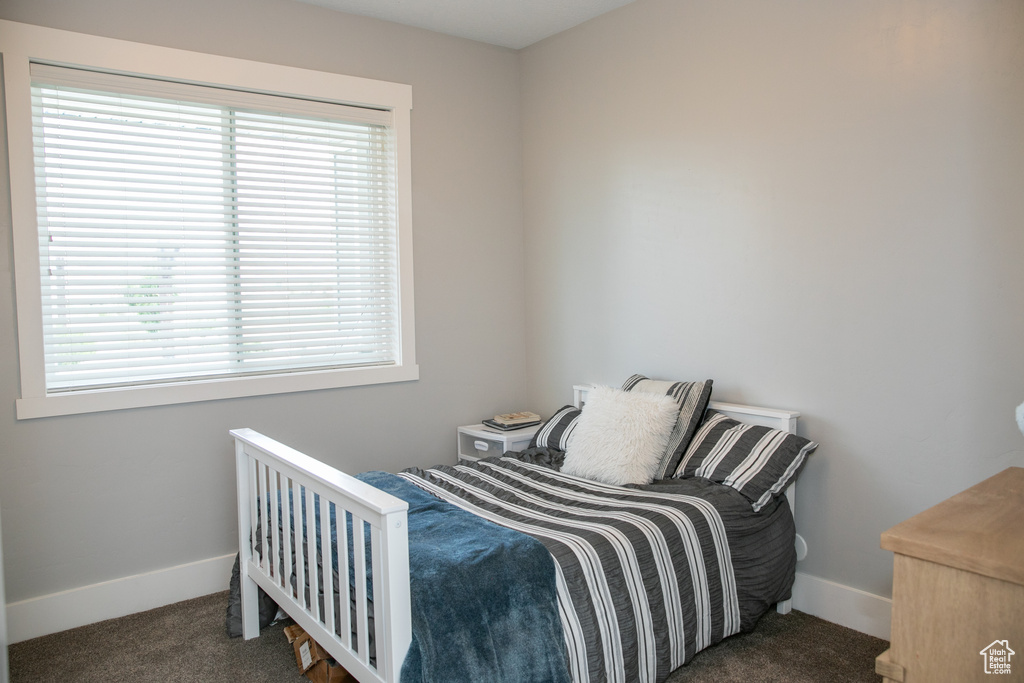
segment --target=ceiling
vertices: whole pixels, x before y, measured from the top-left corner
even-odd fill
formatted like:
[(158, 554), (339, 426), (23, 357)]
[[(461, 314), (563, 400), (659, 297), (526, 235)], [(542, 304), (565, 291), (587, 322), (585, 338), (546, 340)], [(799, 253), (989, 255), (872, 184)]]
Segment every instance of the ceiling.
[(510, 48), (519, 49), (609, 11), (628, 4), (634, 0), (298, 0), (348, 13), (371, 17)]

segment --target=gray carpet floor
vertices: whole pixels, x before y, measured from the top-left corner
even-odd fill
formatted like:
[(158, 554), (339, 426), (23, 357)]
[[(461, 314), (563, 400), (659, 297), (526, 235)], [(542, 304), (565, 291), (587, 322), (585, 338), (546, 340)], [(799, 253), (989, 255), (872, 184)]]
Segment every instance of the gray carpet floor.
[[(227, 593), (223, 592), (144, 612), (10, 645), (11, 683), (71, 681), (77, 683), (215, 682), (300, 683), (306, 679), (298, 673), (293, 652), (283, 633), (284, 622), (270, 626), (255, 640), (229, 639), (223, 630)], [(781, 616), (773, 612), (765, 615), (751, 633), (736, 635), (695, 656), (689, 664), (672, 673), (667, 683), (698, 681), (705, 683), (834, 683), (880, 682), (874, 671), (874, 658), (888, 647), (889, 643), (799, 612)]]

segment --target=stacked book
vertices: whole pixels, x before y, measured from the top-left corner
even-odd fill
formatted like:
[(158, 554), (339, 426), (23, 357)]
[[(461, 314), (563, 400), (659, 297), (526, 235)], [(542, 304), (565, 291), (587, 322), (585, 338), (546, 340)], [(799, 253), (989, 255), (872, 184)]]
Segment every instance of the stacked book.
[(534, 426), (542, 422), (538, 414), (527, 411), (519, 412), (495, 415), (494, 417), (482, 420), (482, 424), (489, 428), (501, 431), (509, 431)]

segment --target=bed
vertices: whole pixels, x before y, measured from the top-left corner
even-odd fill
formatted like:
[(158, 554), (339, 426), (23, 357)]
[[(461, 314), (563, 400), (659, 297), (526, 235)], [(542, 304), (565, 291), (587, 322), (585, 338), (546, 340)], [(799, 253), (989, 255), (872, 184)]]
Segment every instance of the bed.
[[(710, 381), (703, 402), (697, 401), (683, 459), (671, 470), (690, 475), (625, 486), (574, 474), (565, 453), (544, 443), (520, 453), (470, 464), (351, 476), (247, 428), (235, 430), (239, 533), (239, 594), (243, 637), (259, 635), (261, 596), (274, 601), (359, 681), (476, 680), (571, 681), (660, 681), (702, 649), (753, 625), (768, 608), (788, 613), (796, 561), (807, 552), (792, 518), (796, 472), (816, 444), (795, 435), (799, 413), (709, 401)], [(757, 428), (757, 443), (786, 443), (800, 453), (771, 491), (752, 497), (734, 480), (756, 457), (748, 455), (739, 468), (726, 448)], [(574, 402), (561, 411), (577, 420), (598, 412), (597, 390), (584, 384), (574, 388)], [(667, 441), (670, 451), (683, 421), (680, 417)], [(544, 427), (553, 432), (554, 415)], [(676, 395), (676, 410), (686, 402)]]

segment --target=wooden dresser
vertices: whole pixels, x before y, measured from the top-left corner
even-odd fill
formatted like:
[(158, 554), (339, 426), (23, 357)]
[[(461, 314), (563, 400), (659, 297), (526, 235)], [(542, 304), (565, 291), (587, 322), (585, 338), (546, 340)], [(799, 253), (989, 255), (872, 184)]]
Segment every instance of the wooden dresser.
[(893, 527), (881, 535), (881, 548), (895, 552), (894, 563), (891, 648), (876, 658), (876, 671), (885, 682), (926, 683), (985, 681), (1024, 681), (1024, 468), (1012, 467)]

